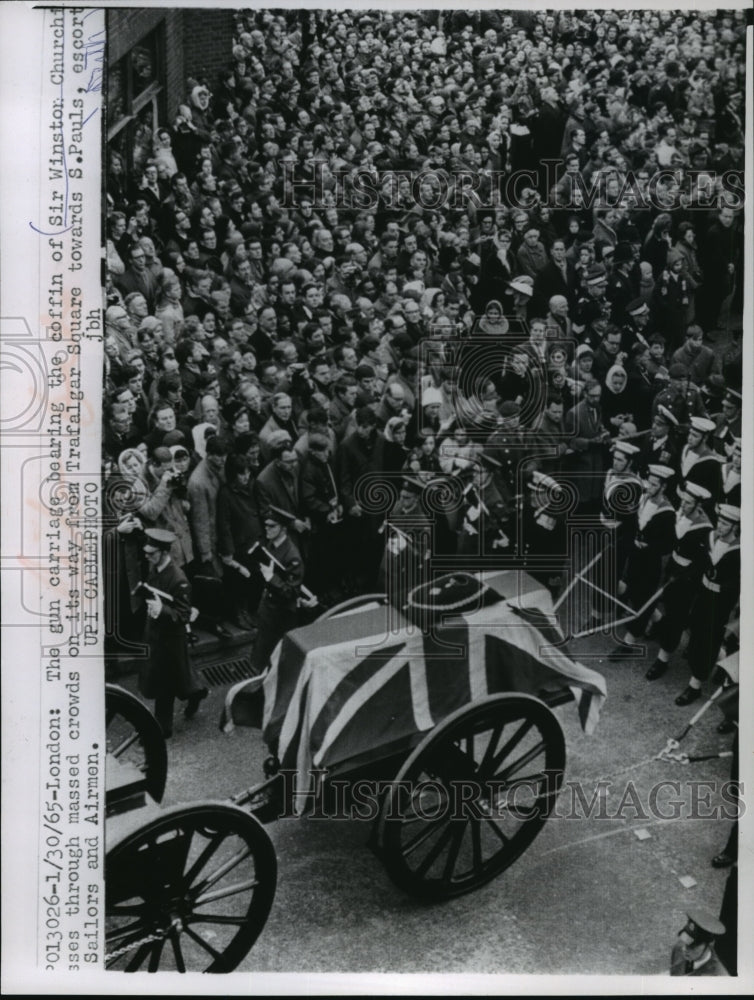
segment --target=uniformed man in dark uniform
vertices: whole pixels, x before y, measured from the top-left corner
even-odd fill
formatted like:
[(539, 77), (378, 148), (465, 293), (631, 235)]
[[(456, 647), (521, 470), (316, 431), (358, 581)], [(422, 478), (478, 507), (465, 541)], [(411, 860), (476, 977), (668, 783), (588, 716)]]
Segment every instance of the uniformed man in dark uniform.
[(710, 447), (709, 440), (715, 426), (713, 421), (705, 417), (692, 416), (689, 422), (686, 443), (681, 452), (679, 462), (679, 472), (684, 483), (694, 482), (703, 487), (709, 492), (711, 499), (707, 505), (708, 513), (712, 513), (715, 504), (720, 498), (722, 483), (721, 457)]
[(715, 427), (710, 439), (710, 445), (721, 455), (725, 455), (727, 449), (733, 441), (741, 438), (741, 413), (742, 399), (741, 394), (731, 389), (727, 389), (720, 403), (721, 411), (713, 416)]
[(185, 717), (192, 718), (196, 713), (200, 703), (207, 695), (207, 689), (201, 686), (190, 663), (186, 627), (190, 623), (192, 613), (190, 584), (182, 572), (171, 560), (170, 550), (177, 537), (171, 531), (154, 528), (146, 529), (143, 550), (149, 568), (145, 587), (141, 588), (146, 600), (146, 641), (149, 646), (149, 657), (146, 674), (141, 677), (141, 688), (144, 696), (155, 700), (155, 715), (166, 739), (172, 735), (174, 701), (176, 697), (187, 702)]
[(494, 458), (483, 452), (470, 469), (470, 481), (464, 489), (464, 501), (460, 512), (457, 551), (459, 555), (482, 556), (509, 554), (513, 551), (510, 517), (515, 510), (514, 499), (503, 482), (501, 467)]
[(676, 362), (669, 367), (669, 386), (656, 395), (652, 404), (652, 414), (657, 413), (660, 406), (664, 406), (674, 417), (679, 425), (689, 424), (691, 416), (706, 416), (706, 411), (700, 389), (690, 381), (688, 369), (682, 362)]
[(688, 921), (679, 933), (677, 942), (673, 946), (671, 954), (670, 976), (728, 976), (727, 972), (717, 956), (714, 943), (715, 939), (725, 934), (725, 927), (716, 917), (704, 910), (694, 908), (687, 912)]
[[(675, 512), (666, 495), (668, 484), (674, 474), (672, 468), (651, 464), (636, 515), (636, 530), (633, 542), (618, 588), (618, 594), (637, 611), (643, 608), (659, 588), (663, 557), (672, 549)], [(619, 660), (627, 655), (626, 645), (632, 645), (643, 633), (650, 611), (647, 607), (642, 613), (632, 620), (623, 640), (609, 655), (610, 660)]]
[(421, 481), (412, 477), (403, 477), (398, 497), (387, 516), (383, 527), (385, 550), (378, 574), (378, 587), (386, 593), (394, 607), (403, 607), (409, 591), (427, 581), (427, 574), (432, 545), (431, 524), (420, 500), (424, 485)]
[(675, 439), (679, 422), (665, 406), (660, 405), (652, 418), (652, 423), (648, 437), (637, 460), (637, 468), (641, 476), (646, 477), (649, 465), (656, 464), (669, 466), (677, 473), (680, 449)]
[(585, 341), (592, 324), (601, 320), (606, 321), (610, 314), (610, 304), (606, 297), (607, 283), (607, 276), (606, 269), (601, 264), (593, 264), (587, 272), (585, 279), (586, 293), (578, 298), (575, 306), (572, 327), (573, 332), (581, 343)]
[(260, 552), (260, 570), (266, 583), (257, 613), (258, 630), (251, 658), (253, 673), (260, 674), (267, 668), (270, 655), (286, 632), (296, 627), (298, 623), (298, 610), (302, 600), (300, 590), (304, 575), (304, 566), (298, 549), (290, 539), (281, 520), (271, 514), (266, 514), (263, 524), (266, 540), (265, 548), (274, 558), (275, 562), (267, 561), (264, 554)]
[(637, 342), (649, 349), (649, 341), (648, 341), (650, 313), (649, 308), (643, 299), (637, 298), (629, 302), (626, 307), (624, 320), (620, 325), (622, 335), (621, 350), (628, 353)]
[(499, 404), (499, 416), (498, 425), (488, 438), (484, 448), (485, 454), (494, 460), (497, 482), (502, 494), (508, 498), (512, 497), (516, 491), (516, 481), (519, 464), (530, 450), (531, 446), (525, 442), (520, 426), (520, 405), (513, 401), (505, 401)]
[(652, 636), (659, 639), (660, 647), (655, 661), (646, 673), (647, 680), (655, 680), (666, 672), (671, 657), (679, 643), (688, 618), (689, 607), (698, 590), (708, 553), (708, 539), (712, 526), (702, 505), (711, 498), (708, 490), (692, 481), (679, 488), (680, 504), (675, 523), (675, 543), (664, 573), (662, 601), (664, 611), (653, 616)]
[(527, 494), (521, 517), (519, 550), (523, 558), (523, 570), (548, 587), (553, 597), (562, 587), (568, 555), (568, 545), (566, 515), (562, 505), (563, 489), (556, 480), (542, 472), (534, 470), (527, 485)]
[(709, 534), (709, 549), (700, 587), (690, 609), (687, 623), (689, 628), (688, 659), (692, 674), (687, 687), (675, 700), (676, 704), (683, 706), (693, 703), (701, 696), (701, 687), (710, 675), (717, 660), (726, 625), (740, 593), (740, 508), (722, 504), (717, 509), (717, 527)]
[(617, 575), (621, 574), (632, 545), (634, 532), (636, 525), (636, 514), (642, 491), (642, 481), (632, 467), (640, 448), (627, 441), (617, 440), (611, 445), (612, 465), (605, 475), (600, 516), (601, 525), (609, 530), (611, 538), (610, 544), (614, 557), (614, 564)]
[(735, 438), (731, 443), (728, 449), (728, 461), (722, 464), (721, 469), (722, 480), (721, 501), (733, 506), (741, 506), (741, 476), (742, 454), (741, 439)]

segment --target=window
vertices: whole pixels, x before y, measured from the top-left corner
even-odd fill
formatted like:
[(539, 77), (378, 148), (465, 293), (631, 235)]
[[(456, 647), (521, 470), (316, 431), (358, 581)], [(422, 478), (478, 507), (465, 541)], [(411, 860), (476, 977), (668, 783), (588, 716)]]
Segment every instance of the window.
[(163, 112), (165, 84), (164, 35), (161, 24), (108, 69), (107, 104), (108, 151), (119, 156), (123, 167), (124, 181), (129, 181), (140, 173), (153, 152), (153, 136)]

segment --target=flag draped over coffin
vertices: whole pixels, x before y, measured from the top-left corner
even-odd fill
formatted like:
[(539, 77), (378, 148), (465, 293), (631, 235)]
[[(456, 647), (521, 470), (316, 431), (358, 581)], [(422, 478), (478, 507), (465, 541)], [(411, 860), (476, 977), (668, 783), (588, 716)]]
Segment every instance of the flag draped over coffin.
[(271, 668), (264, 679), (263, 739), (284, 768), (296, 771), (298, 793), (313, 787), (312, 773), (373, 753), (374, 761), (386, 747), (408, 746), (413, 736), (431, 729), (457, 708), (494, 693), (508, 691), (541, 696), (571, 688), (583, 729), (589, 734), (594, 728), (607, 691), (603, 677), (567, 656), (548, 592), (524, 573), (482, 574), (489, 596), (476, 611), (451, 614), (427, 635), (394, 608), (376, 605), (290, 631), (273, 653)]

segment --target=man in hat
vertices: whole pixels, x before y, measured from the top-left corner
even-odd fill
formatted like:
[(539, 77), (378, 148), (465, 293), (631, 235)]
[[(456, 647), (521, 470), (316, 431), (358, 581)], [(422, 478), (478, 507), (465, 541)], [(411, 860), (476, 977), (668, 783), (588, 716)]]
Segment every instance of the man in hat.
[(600, 264), (593, 264), (587, 270), (584, 281), (586, 292), (577, 299), (573, 319), (573, 332), (580, 337), (584, 334), (593, 322), (608, 314), (610, 310), (609, 303), (606, 297), (607, 285), (607, 273), (605, 267)]
[(398, 497), (388, 513), (383, 526), (385, 549), (378, 575), (378, 588), (386, 593), (393, 607), (402, 607), (409, 591), (427, 581), (427, 570), (432, 541), (430, 521), (421, 504), (423, 482), (412, 477), (404, 477), (401, 481)]
[(521, 406), (517, 401), (505, 400), (498, 404), (498, 425), (488, 438), (483, 451), (494, 460), (500, 487), (503, 493), (510, 497), (516, 493), (516, 480), (518, 467), (528, 452), (529, 446), (525, 441), (520, 425)]
[(143, 696), (155, 699), (155, 715), (165, 737), (172, 736), (174, 701), (176, 697), (187, 702), (185, 717), (190, 718), (196, 714), (200, 703), (209, 693), (198, 682), (189, 659), (186, 626), (190, 623), (192, 615), (190, 586), (185, 576), (174, 564), (169, 552), (176, 540), (174, 533), (165, 529), (149, 528), (145, 530), (144, 553), (148, 567), (145, 591), (147, 624), (145, 637), (149, 647), (148, 669), (141, 682)]
[(688, 659), (692, 674), (687, 687), (676, 699), (676, 704), (683, 706), (693, 703), (701, 696), (701, 689), (716, 663), (727, 622), (740, 594), (740, 508), (721, 503), (717, 509), (717, 525), (709, 536), (709, 546), (700, 587), (690, 609), (687, 624), (689, 628)]
[(716, 917), (704, 910), (695, 908), (688, 911), (686, 924), (680, 932), (671, 952), (670, 976), (724, 976), (728, 974), (717, 956), (714, 943), (715, 939), (725, 934), (725, 927)]
[(273, 558), (268, 560), (264, 552), (258, 550), (260, 571), (264, 580), (264, 590), (257, 612), (258, 630), (251, 656), (251, 669), (256, 674), (260, 674), (268, 667), (270, 655), (284, 635), (298, 624), (298, 612), (301, 596), (300, 589), (304, 576), (304, 566), (298, 549), (288, 536), (284, 519), (269, 511), (263, 516), (264, 547)]
[(619, 321), (616, 317), (613, 321), (620, 327), (622, 336), (622, 349), (629, 352), (637, 342), (649, 348), (649, 342), (648, 338), (650, 321), (650, 309), (644, 300), (640, 298), (634, 298), (625, 305), (623, 318)]
[(712, 506), (719, 499), (722, 486), (721, 457), (711, 447), (709, 441), (715, 427), (715, 422), (706, 417), (691, 416), (687, 435), (686, 444), (681, 451), (679, 465), (680, 474), (684, 482), (694, 482), (704, 487), (710, 493)]
[(657, 412), (659, 406), (664, 406), (674, 417), (679, 425), (688, 424), (691, 416), (706, 416), (706, 412), (700, 391), (690, 379), (688, 368), (680, 362), (674, 362), (668, 370), (669, 379), (668, 386), (656, 395), (652, 405), (653, 414)]
[(659, 589), (663, 557), (669, 553), (673, 543), (673, 527), (675, 512), (666, 495), (668, 485), (673, 476), (673, 470), (666, 466), (651, 464), (636, 513), (635, 535), (617, 587), (618, 595), (639, 612), (626, 630), (623, 641), (610, 653), (609, 660), (620, 660), (627, 655), (626, 646), (632, 646), (643, 633), (650, 611), (646, 605)]
[(515, 509), (510, 491), (501, 474), (501, 467), (494, 457), (483, 450), (469, 470), (470, 478), (464, 490), (464, 501), (459, 520), (457, 551), (459, 555), (480, 557), (512, 552), (510, 516)]
[(736, 439), (740, 444), (741, 432), (741, 417), (742, 399), (741, 394), (731, 389), (726, 389), (720, 404), (721, 412), (714, 415), (715, 429), (712, 433), (710, 440), (711, 445), (718, 454), (724, 455)]
[(659, 464), (672, 467), (677, 475), (680, 450), (675, 440), (678, 424), (672, 413), (665, 407), (661, 405), (654, 414), (650, 425), (648, 438), (642, 447), (640, 456), (637, 461), (637, 468), (642, 476), (646, 476), (649, 464)]
[(523, 569), (549, 589), (554, 596), (562, 585), (568, 557), (568, 539), (566, 517), (562, 507), (562, 488), (556, 480), (541, 471), (534, 470), (529, 479), (521, 517), (520, 554), (523, 558)]
[(663, 612), (655, 611), (652, 617), (652, 636), (659, 639), (660, 647), (656, 659), (646, 674), (647, 680), (655, 680), (666, 672), (671, 657), (678, 646), (688, 617), (688, 609), (698, 590), (707, 557), (709, 532), (713, 529), (702, 504), (710, 499), (710, 493), (698, 484), (691, 482), (679, 489), (680, 506), (676, 515), (674, 531), (675, 535), (673, 550), (665, 568), (662, 599)]
[(602, 509), (600, 513), (601, 524), (610, 532), (610, 544), (616, 575), (620, 576), (631, 548), (636, 522), (636, 514), (642, 491), (642, 483), (633, 466), (639, 451), (637, 446), (626, 440), (615, 440), (611, 446), (612, 464), (605, 477), (602, 495)]

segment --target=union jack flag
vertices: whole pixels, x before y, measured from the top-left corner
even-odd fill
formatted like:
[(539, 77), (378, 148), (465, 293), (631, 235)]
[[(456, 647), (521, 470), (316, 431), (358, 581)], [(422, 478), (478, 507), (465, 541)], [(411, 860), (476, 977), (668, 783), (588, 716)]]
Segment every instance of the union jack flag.
[[(285, 636), (273, 654), (271, 667), (264, 679), (264, 714), (262, 723), (264, 740), (283, 768), (296, 770), (298, 795), (311, 801), (315, 776), (356, 760), (378, 760), (415, 743), (417, 734), (427, 732), (457, 708), (493, 693), (508, 691), (544, 696), (571, 688), (584, 731), (593, 732), (606, 691), (603, 676), (572, 660), (562, 648), (563, 638), (553, 613), (550, 594), (524, 573), (481, 574), (489, 597), (475, 610), (452, 614), (432, 629), (423, 630), (391, 606), (375, 605), (293, 630)], [(231, 717), (241, 724), (243, 711), (234, 709), (234, 697), (230, 691)]]

